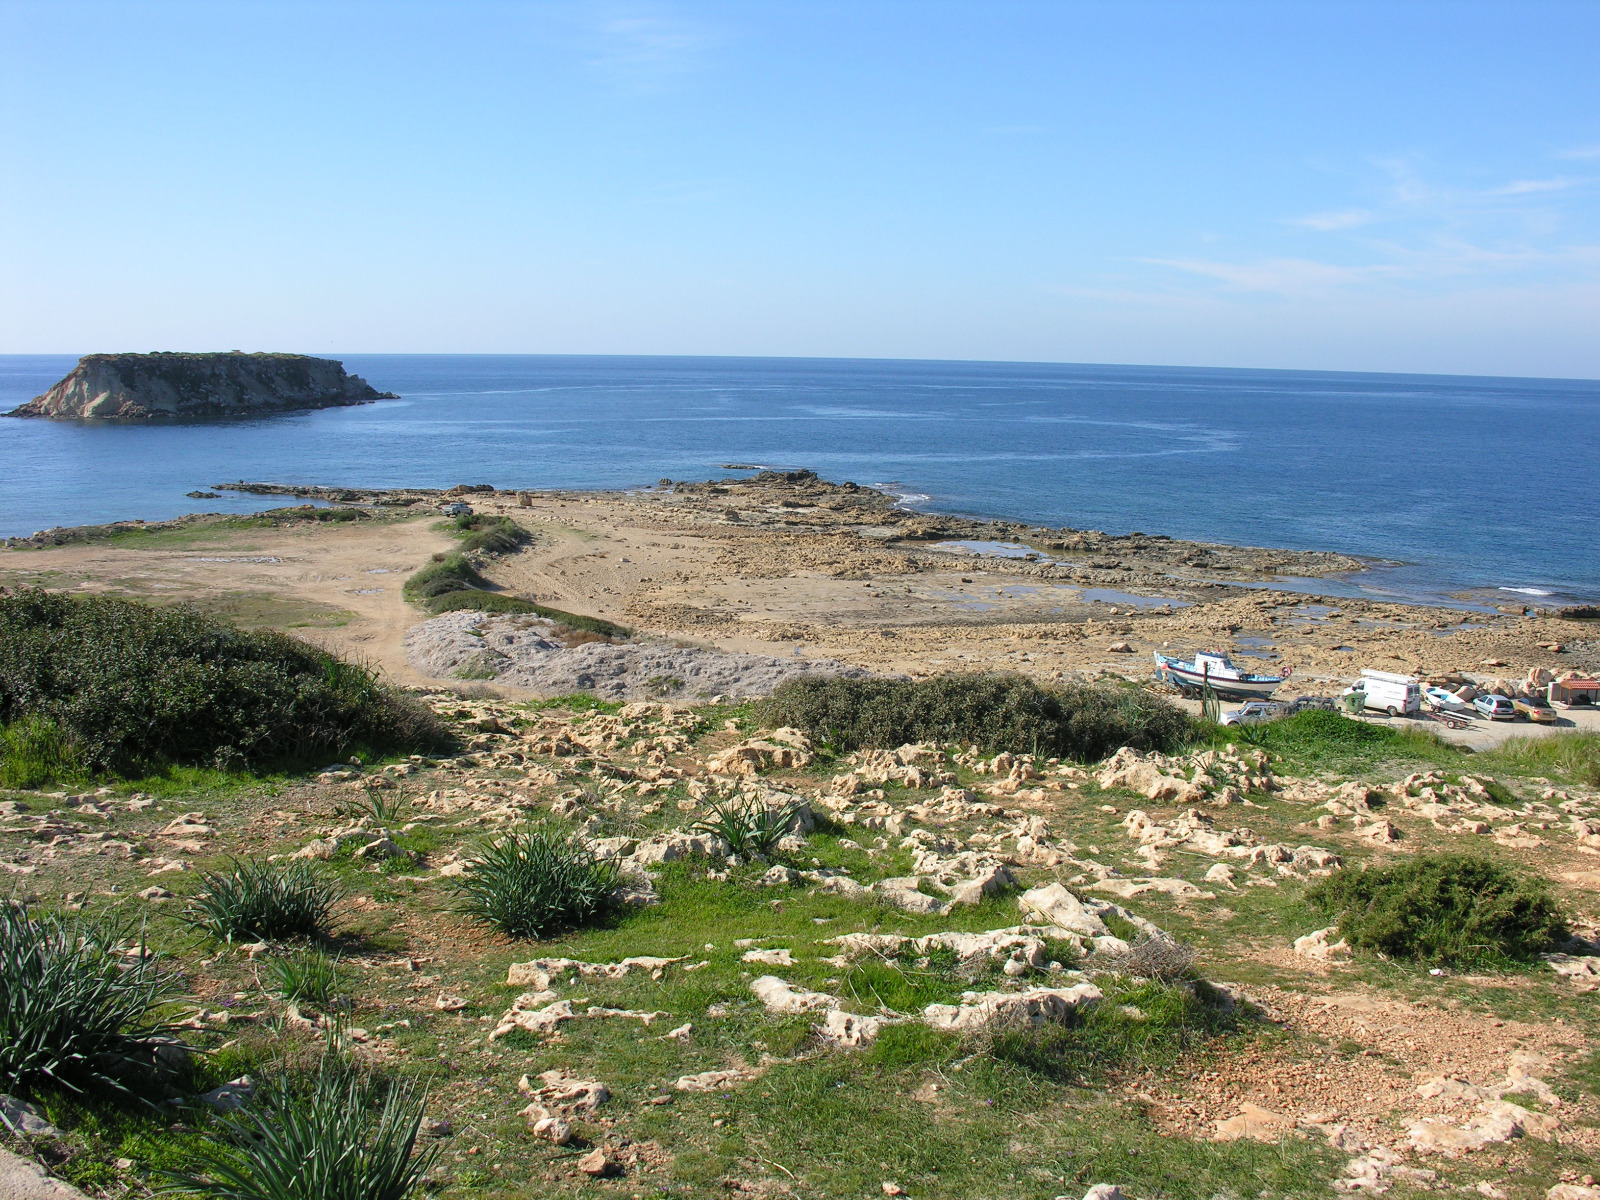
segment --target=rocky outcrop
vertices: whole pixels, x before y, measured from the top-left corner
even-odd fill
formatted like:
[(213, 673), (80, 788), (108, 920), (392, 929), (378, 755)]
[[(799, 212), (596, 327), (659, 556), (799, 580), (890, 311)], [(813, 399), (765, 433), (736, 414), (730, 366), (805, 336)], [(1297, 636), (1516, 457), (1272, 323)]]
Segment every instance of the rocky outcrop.
[(358, 376), (348, 375), (341, 362), (302, 355), (221, 353), (96, 354), (81, 358), (76, 368), (50, 390), (4, 415), (66, 419), (117, 419), (206, 418), (267, 415), (280, 412), (364, 404), (396, 396), (378, 392)]

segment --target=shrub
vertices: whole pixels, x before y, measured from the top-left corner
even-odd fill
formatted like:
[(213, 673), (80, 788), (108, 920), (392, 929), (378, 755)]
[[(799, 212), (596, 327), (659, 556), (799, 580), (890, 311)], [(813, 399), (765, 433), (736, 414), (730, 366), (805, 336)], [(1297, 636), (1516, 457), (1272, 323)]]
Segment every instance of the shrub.
[(470, 552), (508, 553), (531, 541), (531, 534), (509, 517), (484, 514), (465, 514), (454, 519), (454, 529), (463, 536), (462, 550)]
[(557, 829), (538, 824), (485, 843), (455, 885), (463, 898), (462, 912), (512, 937), (537, 939), (553, 929), (576, 926), (602, 915), (609, 909), (620, 872), (614, 859), (598, 859), (585, 848), (568, 843)]
[(507, 594), (472, 589), (455, 591), (436, 596), (427, 604), (428, 612), (435, 614), (465, 610), (495, 613), (527, 614), (534, 615), (539, 606), (529, 601)]
[(1125, 745), (1146, 750), (1175, 751), (1191, 737), (1192, 723), (1180, 709), (1146, 690), (1083, 684), (1044, 687), (1024, 677), (1004, 674), (952, 674), (917, 682), (837, 678), (801, 678), (782, 685), (756, 709), (765, 724), (798, 726), (815, 740), (832, 744), (839, 749), (893, 748), (909, 742), (972, 743), (990, 751), (1005, 751), (1088, 760), (1100, 758)]
[(373, 672), (280, 633), (243, 631), (185, 606), (156, 608), (111, 597), (69, 598), (34, 589), (0, 598), (0, 724), (8, 725), (7, 746), (17, 745), (16, 724), (24, 722), (26, 753), (8, 749), (6, 761), (47, 761), (39, 748), (54, 738), (59, 756), (87, 770), (137, 774), (176, 765), (207, 766), (241, 763), (255, 769), (309, 764), (364, 751), (443, 749), (451, 743), (446, 727), (418, 702), (380, 684)]
[(170, 1025), (151, 1014), (178, 994), (179, 976), (139, 942), (125, 955), (129, 929), (112, 921), (67, 918), (54, 914), (32, 915), (24, 905), (0, 905), (0, 1087), (7, 1091), (49, 1084), (83, 1096), (114, 1092), (126, 1097), (153, 1072), (156, 1045), (170, 1036)]
[(325, 932), (331, 912), (340, 895), (339, 888), (304, 860), (258, 862), (234, 860), (229, 871), (201, 875), (202, 891), (189, 901), (189, 920), (217, 937), (230, 941), (252, 937), (263, 941), (315, 937)]
[(432, 560), (408, 578), (403, 587), (403, 596), (414, 602), (425, 602), (452, 592), (484, 588), (488, 584), (461, 552), (447, 554), (436, 554)]
[(1448, 964), (1485, 964), (1528, 960), (1566, 940), (1569, 935), (1564, 914), (1541, 880), (1522, 876), (1493, 861), (1465, 854), (1419, 855), (1404, 862), (1337, 871), (1313, 887), (1305, 897), (1312, 907), (1337, 916), (1339, 932), (1352, 944), (1393, 957)]
[(305, 1002), (326, 1008), (339, 994), (340, 980), (336, 962), (323, 952), (313, 951), (269, 960), (268, 967), (278, 995), (288, 1002)]
[(1186, 944), (1169, 937), (1151, 936), (1147, 934), (1134, 943), (1127, 951), (1114, 957), (1112, 969), (1122, 975), (1153, 980), (1165, 984), (1173, 984), (1194, 978), (1194, 950)]
[(774, 807), (757, 800), (742, 802), (737, 799), (710, 803), (711, 819), (694, 824), (694, 829), (719, 837), (728, 844), (732, 853), (750, 857), (770, 855), (780, 839), (789, 831), (799, 807), (797, 803)]
[(383, 1085), (326, 1062), (308, 1084), (285, 1075), (263, 1089), (249, 1106), (219, 1119), (226, 1140), (201, 1143), (195, 1162), (202, 1173), (175, 1177), (179, 1192), (225, 1200), (402, 1200), (414, 1192), (439, 1155), (438, 1145), (414, 1154), (427, 1096), (409, 1084)]

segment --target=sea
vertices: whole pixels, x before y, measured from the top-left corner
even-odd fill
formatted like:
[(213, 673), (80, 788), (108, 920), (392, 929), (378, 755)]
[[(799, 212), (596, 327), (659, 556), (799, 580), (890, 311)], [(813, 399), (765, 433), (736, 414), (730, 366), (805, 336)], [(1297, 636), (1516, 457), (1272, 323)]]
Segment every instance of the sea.
[[(1121, 533), (1134, 531), (1233, 544), (1340, 551), (1367, 560), (1368, 568), (1333, 581), (1280, 580), (1271, 586), (1297, 591), (1473, 606), (1600, 602), (1600, 381), (994, 362), (677, 357), (328, 354), (399, 400), (259, 419), (151, 424), (0, 420), (0, 535), (133, 518), (156, 520), (196, 511), (252, 512), (284, 501), (224, 492), (221, 499), (189, 499), (185, 493), (230, 481), (376, 486), (616, 489), (745, 475), (750, 467), (811, 468), (825, 478), (886, 488), (911, 508)], [(0, 356), (0, 412), (42, 393), (75, 365), (76, 355)]]

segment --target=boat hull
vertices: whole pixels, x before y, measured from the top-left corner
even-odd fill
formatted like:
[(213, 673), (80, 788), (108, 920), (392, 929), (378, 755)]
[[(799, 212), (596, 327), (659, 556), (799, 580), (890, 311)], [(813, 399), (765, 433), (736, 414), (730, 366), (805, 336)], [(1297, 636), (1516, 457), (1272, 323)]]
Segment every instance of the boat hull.
[(1219, 698), (1254, 699), (1268, 699), (1284, 682), (1281, 678), (1264, 677), (1236, 679), (1203, 674), (1170, 661), (1165, 661), (1160, 664), (1162, 673), (1168, 681), (1182, 688), (1199, 691), (1208, 686)]

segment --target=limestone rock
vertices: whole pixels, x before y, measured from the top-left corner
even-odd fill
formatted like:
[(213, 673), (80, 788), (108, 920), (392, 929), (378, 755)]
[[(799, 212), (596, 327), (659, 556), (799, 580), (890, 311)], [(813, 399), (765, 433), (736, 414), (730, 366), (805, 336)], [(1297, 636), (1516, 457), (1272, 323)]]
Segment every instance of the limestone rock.
[(1065, 1021), (1076, 1011), (1099, 1002), (1103, 997), (1101, 990), (1093, 984), (1081, 983), (1064, 989), (1035, 988), (1016, 993), (993, 992), (964, 994), (959, 1005), (933, 1004), (926, 1007), (923, 1016), (928, 1025), (936, 1029), (965, 1032), (972, 1032), (992, 1023), (1014, 1023), (1035, 1026)]
[(199, 353), (154, 353), (150, 354), (95, 354), (82, 357), (74, 370), (45, 393), (4, 415), (66, 419), (137, 419), (229, 417), (363, 404), (394, 396), (378, 392), (358, 376), (348, 375), (339, 361), (289, 354)]
[(1217, 1122), (1213, 1140), (1221, 1141), (1236, 1140), (1243, 1138), (1268, 1142), (1276, 1141), (1295, 1127), (1295, 1120), (1284, 1115), (1245, 1101), (1240, 1105), (1238, 1115)]
[(795, 988), (776, 976), (769, 975), (758, 978), (751, 983), (750, 989), (770, 1012), (789, 1014), (795, 1014), (837, 1008), (840, 1003), (838, 998), (827, 994)]
[(1100, 918), (1087, 910), (1082, 902), (1062, 884), (1055, 883), (1027, 891), (1018, 900), (1024, 914), (1036, 916), (1044, 922), (1066, 933), (1092, 937), (1110, 935), (1110, 930)]

